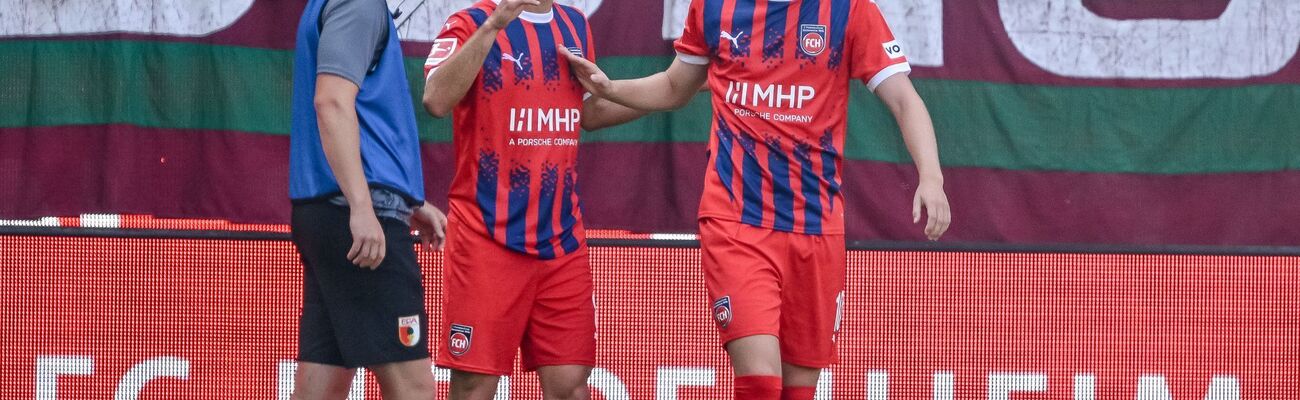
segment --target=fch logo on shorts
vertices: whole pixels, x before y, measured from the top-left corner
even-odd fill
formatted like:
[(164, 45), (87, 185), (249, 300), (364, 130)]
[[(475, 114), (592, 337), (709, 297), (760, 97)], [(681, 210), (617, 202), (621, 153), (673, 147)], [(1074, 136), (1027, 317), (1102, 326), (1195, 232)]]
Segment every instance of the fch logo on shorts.
[(731, 304), (729, 296), (725, 296), (716, 300), (713, 304), (713, 310), (712, 312), (715, 320), (721, 329), (726, 329), (729, 324), (732, 320), (733, 316)]
[(448, 340), (448, 347), (449, 351), (452, 355), (457, 357), (462, 356), (469, 351), (472, 343), (473, 328), (471, 326), (456, 324), (452, 324), (450, 328), (450, 332)]
[(398, 336), (399, 342), (408, 347), (414, 347), (420, 342), (420, 319), (418, 315), (398, 317)]

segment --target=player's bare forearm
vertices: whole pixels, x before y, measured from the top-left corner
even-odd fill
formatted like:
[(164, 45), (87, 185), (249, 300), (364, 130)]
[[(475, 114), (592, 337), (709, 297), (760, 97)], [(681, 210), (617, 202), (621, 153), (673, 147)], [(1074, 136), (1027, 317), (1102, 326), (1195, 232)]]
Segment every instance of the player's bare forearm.
[(677, 59), (666, 71), (643, 78), (627, 80), (614, 81), (610, 93), (606, 98), (632, 108), (648, 111), (668, 111), (683, 107), (696, 95), (707, 76), (707, 67), (689, 64)]
[(900, 74), (889, 78), (878, 87), (876, 93), (894, 116), (900, 128), (902, 137), (919, 173), (919, 178), (923, 181), (931, 181), (942, 184), (943, 180), (933, 125), (927, 107), (911, 83), (909, 78)]
[(902, 136), (918, 170), (919, 182), (913, 198), (912, 216), (914, 224), (921, 221), (922, 211), (927, 215), (924, 233), (929, 240), (938, 240), (947, 230), (951, 222), (951, 210), (943, 186), (943, 180), (933, 125), (926, 106), (907, 77), (900, 74), (887, 79), (876, 88), (876, 94), (892, 112), (900, 127)]
[(482, 66), (496, 39), (499, 30), (491, 25), (485, 24), (474, 32), (464, 44), (462, 49), (433, 71), (425, 83), (422, 103), (428, 113), (437, 118), (447, 117), (466, 94), (480, 72)]
[(329, 165), (342, 191), (353, 211), (366, 211), (373, 212), (369, 189), (362, 165), (360, 150), (360, 137), (358, 121), (355, 109), (355, 99), (359, 88), (352, 82), (344, 78), (329, 74), (319, 74), (317, 80), (314, 102), (323, 150)]
[(592, 96), (585, 100), (581, 123), (583, 130), (592, 131), (623, 124), (647, 115), (648, 112), (627, 107), (603, 98)]
[(666, 71), (642, 78), (625, 80), (611, 81), (599, 67), (587, 59), (563, 52), (575, 76), (590, 93), (626, 107), (648, 112), (673, 110), (684, 106), (696, 95), (707, 76), (707, 66), (686, 64), (678, 58)]

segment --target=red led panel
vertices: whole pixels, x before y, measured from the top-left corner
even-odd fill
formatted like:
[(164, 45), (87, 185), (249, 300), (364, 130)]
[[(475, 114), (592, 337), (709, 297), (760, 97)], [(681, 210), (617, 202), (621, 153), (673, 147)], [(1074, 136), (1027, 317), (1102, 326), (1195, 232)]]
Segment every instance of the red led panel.
[[(838, 338), (842, 361), (824, 375), (821, 399), (1300, 399), (1300, 299), (1297, 295), (1300, 258), (1268, 257), (965, 253), (851, 251), (843, 324)], [(296, 253), (287, 241), (33, 237), (0, 236), (0, 291), (4, 297), (0, 326), (0, 398), (139, 399), (286, 398), (291, 387), (301, 280)], [(727, 399), (732, 380), (711, 321), (696, 249), (600, 247), (591, 250), (599, 315), (599, 367), (592, 382), (597, 399)], [(421, 252), (429, 305), (440, 304), (440, 256)], [(535, 376), (520, 373), (508, 381), (510, 399), (540, 399)], [(365, 398), (378, 398), (379, 389), (371, 378), (355, 388)], [(433, 331), (431, 344), (443, 345), (444, 333)], [(433, 306), (429, 317), (437, 322), (440, 310)]]

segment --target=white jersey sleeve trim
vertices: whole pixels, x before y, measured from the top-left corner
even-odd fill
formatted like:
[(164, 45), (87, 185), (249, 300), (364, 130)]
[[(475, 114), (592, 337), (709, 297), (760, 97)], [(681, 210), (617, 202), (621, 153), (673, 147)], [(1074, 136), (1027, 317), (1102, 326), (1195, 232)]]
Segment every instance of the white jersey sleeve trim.
[(425, 81), (427, 81), (431, 78), (433, 74), (438, 68), (439, 67), (434, 67), (429, 70), (428, 73), (425, 74)]
[(677, 52), (677, 58), (685, 63), (693, 65), (709, 65), (709, 59), (704, 56), (693, 55), (680, 52)]
[(902, 63), (891, 65), (883, 69), (867, 82), (868, 89), (874, 92), (878, 86), (888, 78), (900, 73), (909, 74), (912, 70), (909, 63)]

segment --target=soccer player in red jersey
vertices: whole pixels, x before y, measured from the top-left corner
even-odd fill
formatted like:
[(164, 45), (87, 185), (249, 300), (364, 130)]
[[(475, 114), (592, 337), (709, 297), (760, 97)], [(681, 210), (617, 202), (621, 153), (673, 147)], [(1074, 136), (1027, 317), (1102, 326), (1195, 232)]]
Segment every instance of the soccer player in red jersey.
[(914, 197), (913, 220), (919, 222), (923, 209), (928, 216), (925, 234), (935, 241), (947, 230), (951, 214), (943, 186), (935, 137), (927, 109), (907, 77), (911, 67), (873, 0), (693, 0), (682, 37), (674, 44), (679, 56), (665, 72), (635, 80), (612, 81), (591, 62), (575, 56), (568, 57), (576, 75), (591, 93), (619, 104), (644, 111), (668, 110), (684, 105), (707, 80), (715, 114), (699, 218), (703, 265), (714, 317), (736, 372), (736, 399), (812, 399), (820, 370), (833, 364), (837, 358), (833, 337), (840, 317), (846, 265), (841, 177), (850, 79), (862, 80), (894, 114), (919, 173), (919, 184)]
[(589, 399), (586, 381), (595, 360), (595, 319), (591, 277), (577, 193), (576, 160), (580, 128), (592, 130), (633, 119), (643, 113), (596, 98), (589, 98), (562, 58), (573, 53), (593, 62), (595, 57), (586, 18), (579, 10), (544, 0), (483, 0), (449, 17), (434, 44), (426, 64), (425, 109), (437, 118), (453, 115), (456, 168), (451, 187), (444, 276), (443, 338), (435, 364), (452, 370), (451, 399), (492, 399), (500, 376), (510, 374), (515, 353), (521, 349), (524, 368), (538, 372), (546, 399)]

